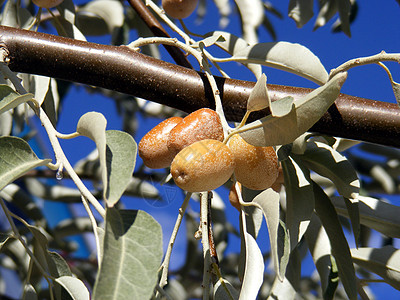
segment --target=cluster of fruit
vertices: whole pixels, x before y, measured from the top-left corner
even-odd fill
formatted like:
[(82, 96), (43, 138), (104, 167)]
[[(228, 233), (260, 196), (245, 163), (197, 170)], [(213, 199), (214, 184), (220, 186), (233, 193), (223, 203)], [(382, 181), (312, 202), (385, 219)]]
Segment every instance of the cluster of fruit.
[(171, 167), (171, 174), (176, 184), (181, 188), (190, 192), (201, 192), (215, 189), (224, 184), (234, 174), (238, 182), (250, 189), (261, 190), (271, 187), (277, 179), (279, 174), (279, 164), (275, 150), (271, 147), (256, 147), (249, 144), (242, 139), (239, 134), (233, 135), (228, 141), (224, 141), (224, 133), (219, 116), (215, 111), (207, 108), (202, 108), (190, 114), (184, 118), (174, 117), (167, 119), (156, 126), (143, 137), (139, 144), (139, 155), (148, 168), (160, 168)]

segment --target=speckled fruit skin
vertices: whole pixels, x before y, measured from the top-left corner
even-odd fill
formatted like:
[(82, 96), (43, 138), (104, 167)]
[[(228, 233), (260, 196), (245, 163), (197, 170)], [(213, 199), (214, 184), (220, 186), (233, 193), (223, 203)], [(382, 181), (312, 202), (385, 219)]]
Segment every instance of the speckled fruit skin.
[(172, 117), (165, 120), (156, 126), (151, 130), (143, 137), (139, 143), (138, 148), (138, 152), (144, 163), (147, 167), (155, 169), (160, 168), (164, 168), (169, 167), (175, 155), (169, 151), (167, 145), (167, 141), (169, 137), (170, 131), (179, 123), (184, 119), (180, 117)]
[(206, 108), (202, 108), (188, 115), (176, 126), (171, 130), (167, 144), (168, 148), (171, 152), (176, 154), (186, 147), (198, 141), (206, 139), (214, 139), (222, 142), (224, 138), (224, 134), (220, 119), (217, 113), (213, 110)]
[(212, 190), (217, 188), (226, 182), (231, 176), (234, 170), (234, 158), (228, 147), (223, 143), (216, 140), (206, 139), (192, 144), (185, 148), (176, 155), (171, 165), (171, 174), (177, 186), (189, 192), (200, 192)]
[(198, 0), (162, 0), (162, 6), (164, 10), (170, 17), (178, 19), (183, 19), (188, 17), (192, 14), (196, 7), (198, 2)]
[(45, 8), (52, 8), (56, 6), (57, 6), (63, 2), (63, 0), (32, 0), (34, 4), (40, 7)]
[(279, 171), (278, 159), (274, 149), (271, 147), (256, 147), (249, 144), (242, 139), (239, 134), (236, 134), (230, 138), (228, 145), (234, 157), (235, 163), (235, 169), (234, 173), (237, 180), (239, 182), (244, 186), (250, 189), (257, 190), (263, 190), (269, 188), (277, 179)]

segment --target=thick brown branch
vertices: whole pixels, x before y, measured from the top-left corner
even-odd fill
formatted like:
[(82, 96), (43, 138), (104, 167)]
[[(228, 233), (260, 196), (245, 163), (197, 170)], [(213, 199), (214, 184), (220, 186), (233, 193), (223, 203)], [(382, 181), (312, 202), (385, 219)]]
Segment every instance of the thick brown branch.
[[(170, 37), (168, 34), (158, 21), (156, 17), (149, 11), (145, 5), (142, 0), (128, 0), (128, 2), (131, 6), (137, 13), (149, 28), (155, 36), (162, 37)], [(192, 68), (191, 64), (187, 59), (183, 52), (178, 48), (167, 45), (164, 45), (165, 48), (177, 64), (188, 68)]]
[[(202, 73), (142, 55), (123, 46), (117, 47), (79, 41), (41, 33), (26, 31), (8, 27), (0, 26), (0, 41), (5, 49), (9, 52), (9, 66), (13, 71), (43, 75), (105, 88), (129, 94), (140, 97), (188, 112), (204, 107), (214, 107), (213, 95), (207, 81)], [(400, 147), (400, 110), (397, 105), (350, 96), (341, 93), (336, 102), (322, 118), (310, 129), (314, 132), (392, 146)], [(254, 83), (252, 82), (216, 77), (217, 84), (228, 120), (239, 121), (245, 113), (247, 99)], [(274, 85), (268, 85), (271, 99), (278, 99), (284, 96), (291, 95), (296, 99), (308, 93), (311, 89)], [(251, 115), (252, 119), (264, 116), (267, 112), (261, 112)]]

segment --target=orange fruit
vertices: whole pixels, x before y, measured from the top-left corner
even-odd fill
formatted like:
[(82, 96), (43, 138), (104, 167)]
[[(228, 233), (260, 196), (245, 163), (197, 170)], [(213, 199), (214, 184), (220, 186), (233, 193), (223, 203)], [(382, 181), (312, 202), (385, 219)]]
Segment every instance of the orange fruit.
[(210, 139), (205, 139), (207, 140), (198, 141), (186, 147), (177, 154), (171, 164), (171, 174), (177, 186), (189, 192), (201, 192), (215, 189), (224, 184), (231, 176), (234, 170), (234, 159), (232, 154), (228, 147), (223, 143), (219, 141)]

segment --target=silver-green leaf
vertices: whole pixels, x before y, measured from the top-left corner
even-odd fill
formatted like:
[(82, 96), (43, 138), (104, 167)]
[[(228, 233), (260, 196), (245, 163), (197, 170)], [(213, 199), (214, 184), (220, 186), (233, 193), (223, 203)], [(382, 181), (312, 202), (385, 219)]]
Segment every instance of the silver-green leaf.
[(73, 300), (88, 300), (90, 299), (90, 295), (88, 290), (85, 285), (82, 281), (74, 277), (70, 276), (63, 276), (59, 277), (54, 280), (63, 287), (69, 294)]
[(95, 112), (89, 112), (80, 117), (77, 126), (77, 132), (82, 135), (87, 137), (94, 141), (99, 154), (99, 158), (101, 169), (103, 185), (104, 188), (108, 186), (107, 166), (106, 161), (106, 129), (107, 121), (105, 117), (101, 113)]
[(113, 206), (120, 198), (128, 186), (130, 182), (135, 165), (137, 150), (137, 146), (132, 136), (122, 131), (108, 130), (106, 133), (106, 155), (107, 177), (108, 177), (107, 184), (104, 190), (104, 199), (106, 199), (109, 206)]
[(109, 300), (118, 299), (150, 299), (158, 278), (158, 271), (162, 257), (162, 233), (160, 225), (149, 215), (143, 211), (124, 210), (120, 211), (115, 208), (108, 208), (106, 212), (106, 220), (103, 253), (103, 257), (96, 281), (93, 294), (93, 299), (98, 300), (105, 299)]
[(232, 56), (231, 60), (244, 63), (255, 63), (271, 67), (296, 74), (312, 81), (321, 86), (327, 82), (329, 77), (328, 73), (317, 56), (311, 52), (308, 48), (299, 44), (286, 42), (271, 42), (269, 43), (261, 43), (249, 46), (241, 51), (239, 51)]
[(45, 165), (51, 161), (50, 159), (43, 160), (38, 158), (32, 150), (27, 142), (20, 138), (14, 137), (10, 137), (6, 136), (4, 137), (0, 137), (0, 190), (4, 188), (5, 186), (24, 174), (26, 172), (37, 167)]
[(324, 85), (313, 91), (300, 100), (294, 102), (295, 108), (288, 114), (282, 117), (276, 117), (269, 115), (261, 119), (248, 124), (240, 129), (240, 134), (245, 141), (255, 146), (268, 146), (289, 144), (312, 127), (322, 116), (334, 102), (339, 94), (341, 88), (347, 77), (347, 73), (339, 73)]
[(392, 246), (386, 246), (382, 248), (372, 248), (366, 247), (355, 249), (351, 249), (352, 256), (355, 263), (364, 268), (379, 275), (389, 284), (398, 290), (400, 290), (400, 250), (395, 248)]
[(13, 89), (6, 85), (0, 85), (0, 114), (14, 108), (20, 104), (25, 103), (32, 100), (33, 98), (33, 94), (28, 93), (28, 94), (21, 95), (14, 91)]

